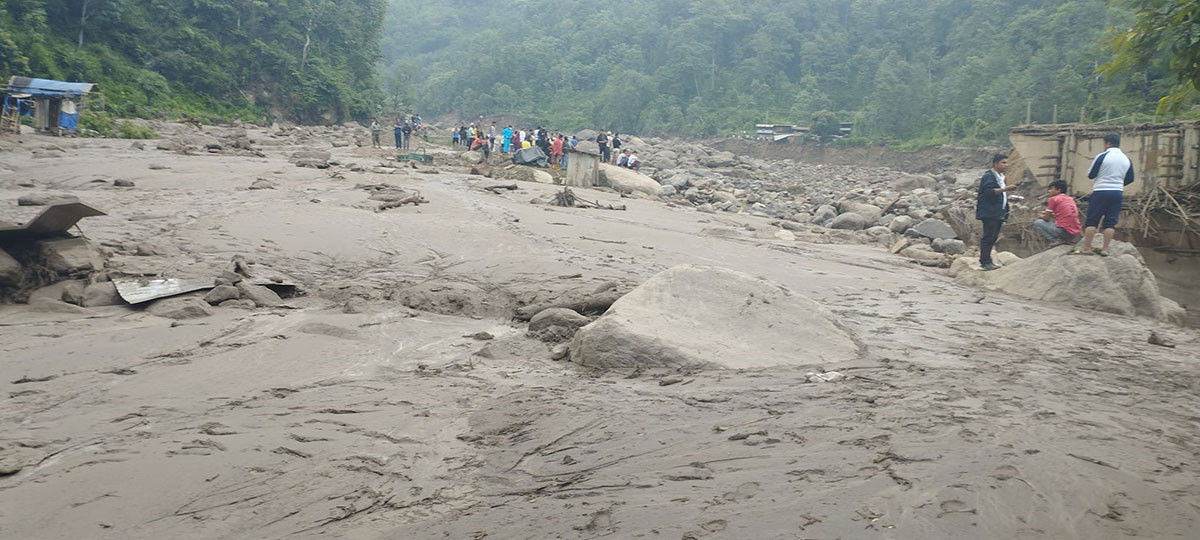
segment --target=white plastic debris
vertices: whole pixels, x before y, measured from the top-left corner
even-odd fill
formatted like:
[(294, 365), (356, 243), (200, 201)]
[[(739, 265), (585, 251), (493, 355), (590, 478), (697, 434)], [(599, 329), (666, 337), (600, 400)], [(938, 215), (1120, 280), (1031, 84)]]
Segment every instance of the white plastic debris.
[(806, 374), (807, 382), (814, 383), (819, 383), (838, 382), (846, 379), (848, 377), (840, 372), (832, 371), (822, 373), (818, 373), (810, 372)]

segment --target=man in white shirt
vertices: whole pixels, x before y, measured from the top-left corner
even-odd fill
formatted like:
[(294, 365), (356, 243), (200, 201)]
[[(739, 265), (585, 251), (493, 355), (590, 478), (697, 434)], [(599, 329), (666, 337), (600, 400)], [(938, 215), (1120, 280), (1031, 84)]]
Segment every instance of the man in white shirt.
[[(1104, 136), (1105, 151), (1094, 158), (1088, 177), (1095, 180), (1084, 225), (1083, 242), (1080, 248), (1073, 251), (1075, 254), (1093, 252), (1102, 256), (1108, 256), (1110, 244), (1115, 234), (1115, 229), (1123, 203), (1123, 188), (1134, 181), (1134, 174), (1131, 161), (1119, 148), (1120, 134), (1112, 133)], [(1099, 226), (1102, 230), (1103, 241), (1101, 249), (1094, 249), (1092, 243)]]

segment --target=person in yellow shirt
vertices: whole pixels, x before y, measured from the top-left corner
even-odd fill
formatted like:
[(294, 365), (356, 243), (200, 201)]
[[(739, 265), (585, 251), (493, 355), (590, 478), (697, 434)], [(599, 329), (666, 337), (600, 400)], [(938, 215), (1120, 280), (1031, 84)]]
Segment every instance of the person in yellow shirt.
[(530, 141), (526, 139), (522, 141), (522, 149), (531, 148), (531, 146), (532, 146)]

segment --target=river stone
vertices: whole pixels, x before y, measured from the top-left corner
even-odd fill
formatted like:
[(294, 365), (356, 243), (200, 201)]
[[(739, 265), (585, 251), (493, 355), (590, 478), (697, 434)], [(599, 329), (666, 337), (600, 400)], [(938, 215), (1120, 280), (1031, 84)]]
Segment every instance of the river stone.
[(949, 255), (957, 255), (965, 252), (966, 248), (965, 244), (963, 241), (955, 239), (945, 239), (939, 238), (933, 240), (931, 245), (933, 250), (939, 253), (943, 253)]
[(36, 193), (34, 194), (29, 194), (18, 197), (18, 206), (43, 206), (79, 202), (79, 198), (73, 195), (44, 193)]
[(16, 285), (21, 281), (22, 275), (22, 267), (20, 263), (6, 252), (0, 249), (0, 285)]
[(219, 285), (208, 292), (204, 297), (204, 301), (212, 305), (218, 305), (228, 300), (235, 300), (241, 297), (240, 291), (237, 287), (230, 285)]
[(83, 307), (93, 307), (119, 305), (127, 304), (120, 296), (114, 283), (112, 282), (99, 282), (87, 286), (84, 290), (82, 304)]
[(737, 369), (787, 365), (811, 365), (846, 361), (859, 358), (860, 346), (853, 333), (822, 305), (774, 283), (742, 273), (718, 267), (682, 265), (657, 274), (613, 304), (603, 316), (578, 331), (571, 345), (571, 360), (582, 365), (608, 368), (623, 367), (665, 367), (688, 366)]
[(653, 197), (659, 196), (662, 188), (656, 181), (631, 169), (624, 168), (606, 164), (600, 164), (599, 173), (602, 182), (620, 192), (641, 192)]
[(822, 205), (817, 208), (811, 221), (813, 224), (822, 225), (838, 216), (837, 211), (833, 206), (827, 205)]
[(905, 215), (894, 217), (887, 225), (890, 230), (895, 233), (902, 234), (908, 230), (912, 225), (914, 221), (912, 217)]
[(915, 232), (921, 236), (932, 239), (952, 239), (958, 236), (951, 227), (943, 221), (938, 219), (926, 219), (914, 227)]
[(868, 221), (866, 217), (855, 213), (846, 213), (838, 216), (829, 223), (828, 227), (833, 229), (856, 230), (861, 230), (866, 227)]
[(187, 297), (181, 298), (177, 297), (159, 300), (152, 303), (147, 309), (148, 313), (161, 317), (179, 320), (207, 317), (213, 314), (212, 308), (204, 301), (195, 297)]
[(251, 300), (259, 307), (276, 307), (282, 304), (282, 299), (273, 291), (267, 287), (250, 283), (246, 281), (241, 281), (236, 286), (240, 293), (241, 298)]
[(104, 263), (101, 255), (84, 237), (41, 240), (37, 242), (42, 256), (48, 268), (60, 274), (67, 274), (84, 271), (89, 271), (102, 268)]
[(1014, 260), (1000, 269), (988, 272), (973, 271), (969, 268), (961, 268), (956, 279), (961, 283), (1003, 291), (1022, 297), (1061, 303), (1114, 314), (1143, 316), (1177, 323), (1175, 305), (1163, 301), (1155, 278), (1134, 246), (1126, 242), (1114, 241), (1110, 247), (1110, 257), (1067, 255), (1070, 246), (1055, 247), (1022, 259)]
[(561, 326), (573, 329), (584, 326), (591, 322), (589, 318), (580, 314), (573, 310), (564, 308), (549, 308), (534, 315), (529, 324), (529, 330), (533, 332), (540, 331), (553, 326)]

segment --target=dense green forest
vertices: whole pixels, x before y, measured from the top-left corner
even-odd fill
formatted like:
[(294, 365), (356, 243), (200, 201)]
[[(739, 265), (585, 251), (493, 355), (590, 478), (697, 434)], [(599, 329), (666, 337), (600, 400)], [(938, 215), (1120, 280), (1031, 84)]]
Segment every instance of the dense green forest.
[(824, 110), (854, 124), (857, 136), (938, 142), (1002, 140), (1011, 126), (1023, 122), (1029, 105), (1034, 122), (1049, 123), (1057, 104), (1059, 121), (1079, 121), (1082, 107), (1089, 121), (1154, 113), (1157, 98), (1168, 94), (1173, 81), (1166, 61), (1156, 57), (1110, 77), (1097, 75), (1097, 68), (1112, 60), (1112, 28), (1127, 29), (1134, 23), (1133, 10), (1101, 0), (626, 0), (617, 3), (569, 0), (447, 1), (391, 0), (383, 40), (385, 92), (390, 108), (417, 107), (425, 114), (454, 113), (468, 119), (480, 114), (505, 114), (568, 128), (599, 127), (644, 133), (735, 134), (751, 129), (754, 122), (807, 123)]
[(376, 72), (379, 59), (380, 30), (386, 6), (385, 0), (3, 0), (0, 4), (0, 77), (19, 75), (99, 83), (110, 113), (124, 116), (189, 115), (204, 118), (242, 118), (248, 120), (283, 118), (312, 122), (330, 122), (373, 114), (381, 98)]

